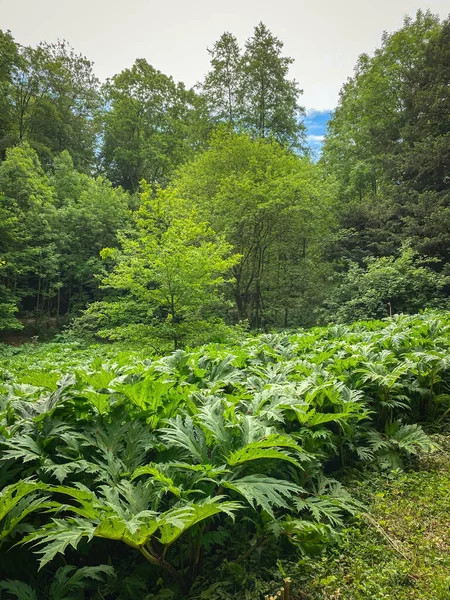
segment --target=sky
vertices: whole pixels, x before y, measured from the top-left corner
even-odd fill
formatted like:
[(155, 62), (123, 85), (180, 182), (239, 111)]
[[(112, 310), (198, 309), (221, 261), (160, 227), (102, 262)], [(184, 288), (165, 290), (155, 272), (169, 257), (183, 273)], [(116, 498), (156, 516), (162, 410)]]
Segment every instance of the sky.
[[(306, 108), (312, 125), (317, 124), (311, 136), (323, 136), (323, 119), (337, 105), (340, 87), (352, 73), (358, 56), (364, 52), (371, 53), (379, 46), (383, 30), (393, 31), (401, 27), (405, 14), (414, 15), (419, 8), (428, 9), (444, 18), (450, 13), (450, 0), (423, 0), (426, 4), (412, 0), (274, 0), (160, 0), (0, 0), (0, 29), (10, 29), (17, 42), (26, 45), (34, 45), (41, 41), (53, 42), (65, 38), (74, 48), (94, 62), (96, 75), (103, 80), (132, 65), (136, 58), (144, 58), (157, 69), (191, 86), (202, 79), (209, 66), (207, 48), (212, 46), (224, 31), (231, 31), (242, 45), (252, 35), (254, 27), (261, 21), (284, 43), (284, 54), (295, 59), (290, 75), (298, 81), (304, 92), (301, 101)], [(320, 143), (319, 137), (313, 141)]]
[(326, 126), (331, 114), (331, 110), (325, 110), (309, 109), (306, 113), (304, 124), (306, 128), (308, 144), (312, 151), (314, 156), (318, 158), (320, 154), (326, 131)]

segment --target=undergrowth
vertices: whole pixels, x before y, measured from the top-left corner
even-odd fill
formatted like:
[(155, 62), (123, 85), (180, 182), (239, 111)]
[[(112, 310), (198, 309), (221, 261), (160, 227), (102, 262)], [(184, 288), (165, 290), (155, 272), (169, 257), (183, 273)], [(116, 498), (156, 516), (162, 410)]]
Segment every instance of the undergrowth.
[(212, 345), (159, 358), (143, 350), (128, 350), (115, 345), (90, 347), (74, 343), (26, 347), (0, 356), (0, 585), (6, 598), (66, 600), (84, 598), (202, 599), (259, 598), (278, 589), (285, 577), (293, 578), (292, 598), (445, 598), (446, 543), (440, 515), (449, 511), (444, 492), (448, 483), (446, 469), (420, 463), (428, 471), (400, 473), (411, 460), (435, 450), (435, 457), (448, 456), (420, 425), (437, 429), (446, 422), (450, 404), (449, 313), (429, 313), (419, 316), (250, 338), (235, 346)]
[(450, 512), (450, 439), (448, 435), (433, 436), (439, 450), (431, 455), (425, 455), (406, 472), (395, 472), (387, 476), (373, 476), (359, 484), (359, 490), (352, 491), (368, 504), (369, 514), (360, 516), (344, 533), (340, 547), (326, 550), (320, 559), (304, 560), (290, 570), (296, 573), (304, 598), (312, 600), (367, 600), (371, 599), (410, 600), (448, 600), (450, 596), (450, 540), (448, 534), (448, 520)]

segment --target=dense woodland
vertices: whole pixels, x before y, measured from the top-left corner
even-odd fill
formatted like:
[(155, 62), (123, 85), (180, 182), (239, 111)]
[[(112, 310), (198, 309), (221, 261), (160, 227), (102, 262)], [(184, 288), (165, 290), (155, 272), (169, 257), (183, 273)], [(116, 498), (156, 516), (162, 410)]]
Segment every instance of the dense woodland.
[(333, 113), (320, 160), (314, 160), (306, 144), (300, 86), (288, 76), (293, 59), (283, 55), (283, 44), (260, 22), (242, 49), (232, 33), (225, 33), (210, 50), (211, 69), (194, 89), (188, 89), (142, 59), (101, 85), (94, 74), (94, 65), (64, 42), (23, 48), (8, 31), (1, 33), (0, 96), (0, 329), (21, 327), (24, 322), (70, 321), (78, 333), (118, 339), (147, 338), (163, 349), (232, 336), (231, 326), (267, 330), (335, 321), (345, 322), (446, 305), (449, 287), (449, 192), (450, 132), (448, 87), (450, 79), (450, 23), (421, 11), (398, 31), (383, 36), (381, 46), (373, 56), (361, 55), (353, 76), (342, 87), (339, 105)]
[[(320, 158), (308, 148), (299, 84), (288, 77), (292, 59), (283, 55), (283, 44), (260, 22), (242, 49), (232, 33), (224, 33), (210, 51), (211, 69), (193, 90), (141, 60), (101, 85), (91, 62), (63, 42), (24, 48), (8, 31), (0, 33), (0, 326), (3, 338), (24, 327), (40, 336), (18, 347), (0, 343), (0, 600), (203, 600), (259, 600), (273, 593), (283, 600), (393, 599), (445, 600), (449, 599), (448, 486), (450, 391), (450, 22), (420, 11), (398, 31), (384, 36), (374, 56), (361, 55), (333, 113)], [(51, 343), (39, 343), (47, 326), (59, 331)]]

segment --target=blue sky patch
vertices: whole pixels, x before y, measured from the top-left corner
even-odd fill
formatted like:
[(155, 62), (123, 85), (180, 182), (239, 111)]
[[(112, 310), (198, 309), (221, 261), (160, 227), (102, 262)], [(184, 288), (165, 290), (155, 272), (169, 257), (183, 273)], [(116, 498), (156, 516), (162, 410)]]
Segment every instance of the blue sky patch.
[(323, 110), (309, 109), (306, 113), (304, 124), (306, 128), (307, 141), (312, 150), (314, 155), (318, 156), (321, 150), (326, 130), (326, 125), (331, 115), (332, 110)]

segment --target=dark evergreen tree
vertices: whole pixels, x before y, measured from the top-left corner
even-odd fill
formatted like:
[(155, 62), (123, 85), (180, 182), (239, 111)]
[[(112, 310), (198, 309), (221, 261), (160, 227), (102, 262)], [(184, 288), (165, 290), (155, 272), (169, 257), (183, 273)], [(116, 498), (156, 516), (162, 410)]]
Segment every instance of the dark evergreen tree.
[(210, 109), (213, 120), (226, 123), (232, 127), (237, 126), (241, 120), (242, 73), (241, 68), (241, 52), (236, 37), (229, 32), (225, 32), (215, 44), (212, 50), (207, 49), (211, 57), (211, 69), (206, 76), (202, 86), (202, 90)]
[(242, 70), (243, 84), (241, 90), (243, 110), (242, 118), (246, 126), (260, 137), (273, 137), (285, 145), (293, 147), (301, 146), (304, 129), (300, 119), (303, 114), (303, 110), (299, 105), (299, 99), (301, 92), (296, 81), (288, 79), (289, 66), (294, 62), (292, 58), (282, 56), (283, 43), (271, 33), (262, 22), (255, 28), (253, 37), (246, 42), (245, 49), (242, 59)]
[(322, 160), (337, 180), (340, 211), (341, 236), (333, 251), (334, 257), (360, 260), (369, 255), (384, 256), (395, 254), (408, 239), (419, 253), (449, 261), (450, 242), (448, 201), (447, 197), (449, 156), (449, 72), (448, 23), (441, 24), (437, 16), (419, 11), (415, 20), (407, 18), (402, 29), (390, 35), (384, 34), (382, 46), (373, 57), (360, 56), (355, 75), (343, 88), (339, 105), (330, 123)]

